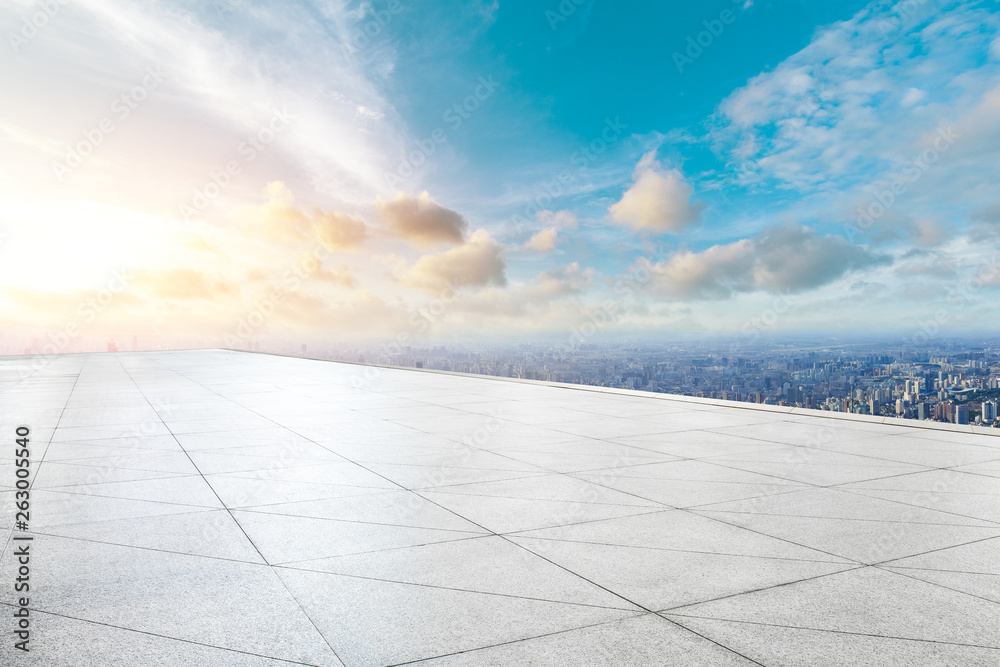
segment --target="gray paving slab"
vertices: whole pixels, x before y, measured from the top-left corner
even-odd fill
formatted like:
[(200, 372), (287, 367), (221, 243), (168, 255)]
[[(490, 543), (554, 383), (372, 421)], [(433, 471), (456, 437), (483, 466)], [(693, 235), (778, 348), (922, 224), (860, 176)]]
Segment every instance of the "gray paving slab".
[(396, 664), (525, 639), (551, 633), (634, 616), (637, 612), (594, 606), (563, 603), (354, 577), (279, 568), (277, 572), (348, 667)]
[(335, 557), (296, 563), (293, 568), (374, 579), (525, 598), (637, 611), (641, 609), (623, 598), (522, 546), (519, 540), (492, 535), (361, 554)]
[(644, 667), (648, 665), (660, 665), (666, 667), (687, 667), (693, 665), (711, 665), (721, 667), (741, 667), (756, 664), (727, 648), (681, 628), (652, 614), (644, 616), (591, 626), (530, 639), (437, 658), (415, 664), (431, 667), (507, 667), (511, 665), (530, 665), (534, 667), (563, 667), (567, 665), (599, 665), (611, 667)]
[[(37, 612), (35, 632), (35, 649), (26, 654), (13, 656), (14, 664), (36, 667), (130, 667), (137, 665), (152, 667), (175, 667), (179, 665), (223, 667), (291, 667), (302, 663), (264, 657), (247, 652), (232, 650), (109, 625), (41, 612)], [(343, 664), (334, 657), (315, 664), (325, 667), (339, 667)]]
[(763, 623), (723, 621), (701, 618), (669, 616), (673, 621), (764, 665), (780, 665), (784, 667), (880, 667), (903, 665), (910, 667), (992, 667), (1000, 663), (1000, 649), (854, 633), (833, 632), (802, 628), (770, 625)]
[(1000, 648), (1000, 604), (878, 568), (865, 567), (673, 610), (666, 617), (694, 617), (855, 634), (944, 643), (994, 649)]

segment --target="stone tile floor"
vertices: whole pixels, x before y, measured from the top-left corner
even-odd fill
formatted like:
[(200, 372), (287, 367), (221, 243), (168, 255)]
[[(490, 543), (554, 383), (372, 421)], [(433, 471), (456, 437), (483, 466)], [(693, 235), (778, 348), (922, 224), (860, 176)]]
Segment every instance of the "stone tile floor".
[[(1000, 438), (991, 435), (833, 418), (799, 411), (768, 411), (706, 401), (326, 362), (219, 350), (78, 355), (0, 359), (0, 504), (2, 665), (426, 665), (1000, 665)], [(14, 526), (14, 431), (30, 425), (34, 482), (31, 494), (31, 653), (13, 650), (13, 634)]]

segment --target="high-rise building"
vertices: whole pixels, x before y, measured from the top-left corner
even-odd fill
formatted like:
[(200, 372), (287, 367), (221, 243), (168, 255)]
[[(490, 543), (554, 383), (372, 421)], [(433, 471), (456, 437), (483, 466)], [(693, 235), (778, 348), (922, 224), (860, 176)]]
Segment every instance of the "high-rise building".
[(969, 409), (968, 405), (959, 405), (955, 407), (955, 423), (958, 424), (969, 425)]
[(916, 407), (917, 413), (917, 419), (925, 420), (930, 418), (930, 414), (927, 403), (923, 402), (919, 402)]
[(982, 407), (982, 420), (984, 424), (991, 424), (997, 420), (997, 402), (993, 401), (988, 402), (983, 402)]

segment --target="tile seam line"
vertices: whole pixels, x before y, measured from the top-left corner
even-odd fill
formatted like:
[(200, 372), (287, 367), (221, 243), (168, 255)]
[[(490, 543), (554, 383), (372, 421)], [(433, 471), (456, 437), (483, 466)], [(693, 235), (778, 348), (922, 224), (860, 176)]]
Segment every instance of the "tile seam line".
[[(227, 652), (258, 657), (268, 660), (273, 660), (292, 665), (302, 665), (308, 667), (324, 667), (316, 663), (297, 661), (230, 648), (215, 645), (153, 632), (79, 617), (59, 612), (35, 609), (38, 613), (72, 620), (87, 624), (91, 624), (144, 635)], [(0, 606), (15, 607), (8, 603), (0, 602)]]
[(273, 567), (285, 567), (298, 564), (334, 558), (363, 556), (426, 546), (432, 546), (452, 542), (459, 542), (487, 537), (493, 537), (498, 536), (494, 533), (483, 533), (454, 539), (437, 542), (421, 543), (413, 545), (394, 546), (386, 548), (355, 552), (351, 552), (330, 556), (322, 556), (318, 558), (312, 558), (290, 561), (283, 561), (272, 566)]
[[(873, 465), (873, 467), (912, 467), (918, 469), (911, 472), (924, 472), (938, 468), (930, 466), (874, 456), (866, 454), (851, 453), (809, 444), (800, 444), (766, 439), (762, 436), (754, 435), (740, 435), (739, 437), (756, 442), (768, 443), (776, 449), (783, 447), (794, 447), (808, 451), (816, 451), (824, 453), (833, 453), (846, 456), (850, 456), (897, 465)], [(734, 434), (722, 431), (722, 429), (739, 427), (706, 427), (698, 431), (719, 435), (734, 436)], [(878, 437), (890, 437), (903, 434), (890, 434), (879, 435)], [(854, 464), (838, 464), (842, 465), (854, 465)], [(966, 436), (975, 434), (962, 434)], [(861, 467), (862, 463), (856, 464)]]
[[(205, 351), (219, 350), (240, 354), (252, 354), (308, 361), (315, 361), (381, 368), (393, 370), (439, 374), (478, 379), (517, 383), (587, 392), (637, 397), (649, 400), (664, 400), (727, 408), (776, 413), (790, 415), (831, 419), (841, 421), (927, 430), (937, 432), (945, 432), (1000, 437), (1000, 433), (980, 432), (969, 430), (942, 428), (928, 424), (907, 424), (904, 422), (913, 420), (900, 420), (889, 417), (878, 420), (855, 419), (844, 413), (790, 407), (786, 410), (775, 410), (753, 407), (734, 401), (721, 401), (721, 399), (705, 399), (678, 394), (661, 394), (657, 393), (648, 395), (624, 393), (631, 390), (610, 391), (606, 388), (584, 385), (576, 385), (498, 376), (488, 376), (433, 369), (423, 369), (289, 355), (266, 352), (257, 352), (228, 348), (199, 348)], [(701, 399), (696, 401), (688, 400), (693, 398)], [(885, 422), (886, 418), (894, 421)], [(774, 406), (780, 408), (786, 406)]]
[[(855, 483), (861, 483), (886, 479), (890, 479), (898, 476), (905, 475), (917, 474), (934, 471), (936, 469), (905, 471), (907, 472), (889, 474), (882, 477), (876, 477), (855, 482), (842, 482), (831, 484), (821, 484), (792, 479), (792, 478), (769, 473), (761, 473), (739, 467), (735, 464), (740, 462), (720, 462), (705, 460), (702, 462), (732, 470), (736, 470), (766, 476), (800, 485), (812, 486), (819, 488), (830, 488)], [(814, 463), (804, 463), (805, 467), (814, 466), (823, 467), (824, 464), (820, 462)], [(892, 466), (871, 466), (873, 468), (890, 467)], [(741, 461), (744, 463), (755, 463), (752, 461)], [(764, 484), (767, 482), (758, 482)]]
[[(960, 464), (956, 466), (947, 466), (935, 467), (928, 470), (906, 472), (879, 478), (861, 480), (854, 482), (845, 482), (837, 484), (827, 485), (823, 488), (834, 488), (847, 487), (901, 477), (924, 474), (935, 472), (953, 472), (980, 477), (987, 479), (998, 479), (989, 475), (983, 475), (978, 473), (955, 470), (965, 464)], [(869, 490), (898, 490), (905, 491), (909, 489), (881, 489), (877, 487)], [(998, 495), (996, 494), (970, 493), (970, 495)], [(865, 487), (853, 487), (857, 490), (865, 490)], [(963, 493), (961, 492), (952, 492), (944, 491), (943, 493)]]
[[(535, 502), (552, 502), (614, 507), (633, 507), (639, 509), (664, 509), (670, 507), (661, 502), (644, 499), (648, 502), (657, 504), (636, 505), (621, 503), (597, 502), (571, 499), (567, 500), (555, 498), (540, 498), (516, 496), (499, 496), (487, 494), (465, 493), (454, 491), (443, 491), (439, 489), (453, 488), (447, 485), (442, 487), (420, 487), (412, 491), (422, 493), (438, 493), (447, 495), (514, 500), (523, 500)], [(527, 478), (516, 478), (498, 481), (519, 481)], [(484, 484), (490, 482), (483, 482), (475, 484)]]
[[(127, 500), (131, 501), (151, 503), (159, 505), (167, 505), (175, 507), (189, 507), (198, 509), (213, 510), (218, 510), (225, 509), (224, 505), (216, 507), (158, 500), (151, 500), (131, 498), (90, 493), (79, 493), (68, 491), (61, 491), (54, 488), (45, 488), (40, 490), (61, 494), (65, 496), (77, 498), (100, 498), (116, 500)], [(195, 477), (193, 474), (186, 477)], [(144, 480), (136, 480), (140, 482)]]
[[(920, 525), (995, 529), (1000, 530), (1000, 525), (984, 520), (971, 517), (967, 518), (987, 524), (993, 523), (995, 525), (980, 525), (974, 524), (900, 520), (855, 518), (851, 517), (837, 517), (755, 512), (743, 512), (728, 510), (717, 510), (705, 509), (709, 506), (694, 506), (685, 509), (701, 514), (707, 512), (728, 515), (732, 514), (752, 516), (794, 518), (827, 521), (856, 521), (874, 523), (905, 524), (912, 526), (922, 526)], [(928, 509), (917, 506), (911, 506), (920, 509)]]
[(762, 626), (807, 631), (870, 637), (880, 639), (886, 639), (902, 641), (909, 641), (977, 648), (996, 651), (1000, 651), (1000, 646), (988, 646), (958, 642), (887, 635), (822, 628), (769, 623), (753, 621), (719, 618), (672, 612), (668, 611), (656, 612), (658, 615), (667, 614), (684, 618), (700, 619), (704, 620)]
[(799, 584), (828, 577), (836, 576), (850, 572), (873, 568), (874, 566), (866, 564), (860, 564), (844, 563), (844, 569), (810, 576), (792, 581), (783, 582), (748, 590), (735, 592), (696, 602), (685, 603), (653, 611), (658, 614), (673, 613), (677, 610), (713, 603), (729, 599)]
[[(965, 546), (995, 539), (998, 537), (987, 537), (958, 545), (941, 547), (929, 550), (913, 556), (906, 556), (887, 560), (876, 563), (873, 565), (883, 565), (893, 567), (906, 567), (904, 566), (892, 566), (891, 564), (895, 562), (916, 556), (921, 556), (958, 547), (959, 546)], [(924, 568), (916, 568), (920, 570)], [(1000, 571), (996, 574), (1000, 575)]]
[(966, 570), (959, 570), (922, 567), (903, 566), (880, 563), (874, 565), (883, 569), (894, 570), (902, 570), (920, 572), (937, 572), (945, 574), (971, 575), (989, 577), (1000, 577), (1000, 572), (981, 572)]
[[(301, 518), (319, 521), (353, 524), (409, 528), (431, 532), (452, 533), (462, 533), (475, 536), (496, 534), (484, 528), (480, 531), (454, 528), (435, 528), (423, 526), (409, 526), (401, 524), (338, 518), (309, 516), (283, 513), (258, 511), (253, 507), (234, 507), (232, 510), (245, 513), (291, 518)], [(377, 494), (365, 494), (358, 496), (350, 496), (350, 498), (363, 498), (367, 496)], [(318, 501), (339, 499), (339, 497), (324, 499), (318, 499)]]
[(94, 524), (126, 520), (136, 520), (151, 519), (163, 516), (185, 516), (193, 514), (197, 514), (214, 511), (222, 511), (220, 507), (216, 509), (200, 509), (189, 512), (179, 512), (167, 515), (155, 515), (131, 517), (130, 519), (99, 519), (91, 521), (63, 523), (45, 526), (43, 530), (50, 530), (54, 528), (60, 528), (68, 526), (86, 526)]
[[(171, 550), (145, 546), (141, 546), (111, 542), (75, 536), (71, 536), (49, 533), (38, 533), (41, 535), (62, 539), (119, 547), (126, 549), (134, 549), (159, 553), (179, 555), (194, 558), (201, 558), (211, 560), (245, 564), (262, 567), (274, 567), (264, 561), (257, 562), (224, 557)], [(159, 518), (157, 517), (147, 517), (150, 518)]]
[[(908, 573), (876, 565), (872, 565), (877, 569), (927, 584), (945, 589), (961, 595), (972, 597), (993, 605), (1000, 605), (1000, 600), (996, 600), (984, 597), (968, 591), (960, 590), (939, 582), (930, 581)], [(995, 647), (1000, 649), (1000, 646)]]
[[(163, 476), (152, 477), (129, 480), (124, 480), (109, 482), (100, 482), (78, 483), (64, 484), (60, 486), (52, 486), (40, 487), (37, 491), (54, 491), (74, 487), (86, 487), (100, 484), (115, 483), (125, 483), (149, 481), (156, 481), (193, 475), (173, 473), (164, 473)], [(119, 470), (129, 470), (124, 468), (116, 468), (109, 466), (77, 466), (75, 467), (105, 468), (111, 468)], [(60, 464), (63, 462), (55, 461), (49, 461), (50, 464)], [(154, 471), (141, 471), (144, 472), (156, 472)], [(81, 494), (84, 495), (96, 495), (94, 494)]]
[(771, 560), (810, 563), (819, 563), (837, 565), (857, 565), (854, 563), (841, 560), (836, 561), (774, 556), (765, 556), (750, 554), (742, 554), (723, 552), (702, 551), (687, 549), (674, 549), (662, 547), (656, 547), (598, 542), (560, 538), (552, 538), (531, 536), (514, 533), (506, 533), (502, 535), (508, 537), (533, 540), (540, 540), (556, 542), (566, 542), (598, 546), (619, 547), (627, 549), (642, 549), (656, 551), (663, 551), (675, 553), (685, 553), (722, 556), (740, 558), (751, 558)]
[[(650, 612), (655, 614), (655, 611), (630, 599), (623, 594), (597, 583), (589, 578), (524, 546), (511, 541), (502, 535), (498, 535), (503, 539), (509, 543), (514, 545), (589, 583), (594, 586), (604, 590), (646, 612)], [(755, 661), (732, 648), (714, 640), (698, 632), (685, 627), (669, 619), (663, 618), (681, 629), (701, 637), (706, 640), (754, 663), (763, 667), (762, 663)]]
[[(923, 506), (914, 504), (914, 503), (888, 499), (875, 495), (867, 495), (856, 490), (840, 489), (842, 491), (861, 498), (873, 498), (906, 506), (940, 513), (971, 520), (985, 522), (993, 525), (983, 527), (991, 527), (995, 526), (1000, 529), (1000, 519), (983, 519), (944, 509)], [(873, 491), (878, 491), (878, 489), (873, 489)], [(983, 494), (986, 495), (994, 495), (992, 494)]]
[[(867, 565), (859, 561), (817, 548), (795, 542), (786, 538), (779, 537), (748, 528), (748, 527), (725, 521), (717, 517), (705, 516), (691, 509), (682, 507), (671, 507), (674, 509), (730, 526), (738, 529), (747, 531), (764, 537), (781, 541), (803, 548), (825, 554), (832, 557), (845, 560), (862, 565)], [(747, 498), (737, 500), (751, 500), (758, 497), (767, 497), (766, 493), (764, 496), (754, 496)]]
[(321, 575), (328, 575), (408, 586), (412, 586), (480, 595), (564, 605), (568, 606), (631, 612), (635, 612), (635, 609), (596, 604), (533, 597), (504, 593), (500, 593), (416, 582), (406, 581), (323, 570), (316, 570), (280, 564), (275, 564), (274, 568)]
[[(171, 435), (188, 458), (192, 465), (200, 474), (204, 483), (210, 488), (222, 506), (228, 513), (231, 519), (241, 531), (246, 539), (258, 554), (265, 565), (270, 566), (270, 563), (247, 533), (230, 509), (205, 477), (186, 449), (171, 431)], [(269, 568), (286, 592), (295, 603), (299, 610), (308, 621), (342, 666), (347, 667), (330, 642), (285, 583), (274, 571), (274, 568)], [(150, 406), (152, 406), (145, 394), (119, 359), (119, 364), (126, 375)], [(163, 421), (162, 417), (158, 416), (159, 420), (169, 432), (170, 430)]]
[(457, 655), (463, 655), (477, 652), (521, 643), (543, 638), (611, 624), (627, 620), (653, 615), (653, 612), (639, 612), (624, 619), (614, 619), (546, 633), (539, 635), (512, 640), (469, 649), (442, 654), (396, 663), (387, 663), (384, 667), (402, 667), (406, 665), (412, 665)]
[(623, 619), (617, 619), (590, 624), (543, 634), (475, 648), (397, 663), (391, 663), (385, 667), (401, 667), (418, 664), (432, 660), (436, 660), (453, 656), (469, 654), (481, 651), (533, 641), (559, 635), (645, 617), (652, 616), (668, 622), (682, 630), (698, 636), (707, 641), (754, 664), (766, 667), (763, 663), (754, 660), (725, 645), (721, 644), (654, 612), (639, 612), (633, 616)]

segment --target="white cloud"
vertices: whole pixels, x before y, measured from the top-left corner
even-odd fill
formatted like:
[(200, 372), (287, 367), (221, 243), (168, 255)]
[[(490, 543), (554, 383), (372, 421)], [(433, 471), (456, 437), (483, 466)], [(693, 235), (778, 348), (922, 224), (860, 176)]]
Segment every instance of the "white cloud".
[(572, 229), (576, 229), (578, 225), (578, 218), (572, 211), (564, 210), (557, 211), (543, 210), (536, 215), (537, 220), (547, 225), (558, 228)]
[(593, 285), (596, 271), (591, 268), (581, 269), (578, 263), (574, 262), (568, 265), (551, 269), (543, 272), (530, 281), (517, 292), (516, 299), (534, 302), (546, 302), (567, 296), (580, 294), (584, 289)]
[[(107, 97), (107, 103), (138, 82), (135, 75), (148, 63), (164, 63), (163, 85), (154, 96), (171, 100), (171, 109), (153, 110), (154, 103), (143, 104), (143, 118), (162, 113), (159, 133), (140, 136), (141, 148), (154, 155), (165, 133), (183, 133), (182, 139), (191, 141), (187, 167), (201, 170), (218, 169), (219, 153), (196, 154), (198, 145), (213, 147), (222, 139), (230, 139), (234, 158), (238, 144), (273, 117), (275, 110), (286, 109), (294, 121), (267, 152), (268, 158), (290, 160), (315, 188), (333, 197), (337, 203), (360, 204), (385, 191), (384, 171), (402, 143), (400, 124), (372, 71), (389, 65), (380, 62), (391, 53), (370, 53), (364, 64), (343, 48), (328, 48), (330, 42), (349, 44), (354, 23), (346, 10), (328, 2), (322, 21), (296, 5), (276, 7), (242, 5), (222, 14), (217, 3), (186, 7), (173, 3), (119, 3), (108, 0), (78, 0), (61, 11), (68, 13), (45, 29), (57, 49), (49, 55), (49, 68), (70, 80), (100, 81), (86, 90), (78, 86), (60, 85), (45, 71), (65, 106), (89, 103), (83, 96)], [(52, 106), (35, 92), (20, 97), (19, 104)], [(261, 49), (259, 25), (268, 25), (269, 48)], [(375, 118), (384, 119), (378, 134), (364, 130)], [(109, 160), (116, 155), (107, 147), (99, 157)], [(152, 163), (143, 167), (169, 169), (173, 165)]]
[(635, 229), (649, 228), (655, 231), (675, 233), (700, 222), (703, 203), (691, 203), (691, 197), (694, 191), (678, 170), (664, 169), (655, 159), (655, 152), (650, 152), (643, 157), (634, 173), (634, 183), (624, 194), (620, 201), (608, 208), (612, 219)]
[(575, 230), (578, 226), (578, 218), (572, 211), (564, 210), (557, 211), (543, 210), (536, 215), (536, 219), (547, 226), (532, 235), (523, 247), (527, 250), (537, 252), (553, 252), (558, 244), (559, 240), (559, 232), (566, 229)]
[(911, 86), (906, 92), (901, 101), (901, 104), (906, 107), (911, 107), (922, 101), (926, 96), (926, 91)]
[(555, 250), (558, 236), (558, 229), (554, 227), (547, 227), (534, 234), (524, 245), (524, 249), (539, 252), (551, 252)]
[(834, 281), (851, 271), (864, 269), (887, 263), (887, 259), (858, 246), (852, 245), (840, 236), (821, 236), (808, 227), (786, 224), (764, 229), (757, 237), (723, 245), (717, 245), (700, 252), (681, 250), (662, 262), (654, 263), (644, 260), (640, 263), (651, 275), (646, 288), (654, 294), (681, 299), (716, 299), (732, 297), (735, 293), (761, 291), (776, 293), (794, 292), (812, 289)]
[(729, 95), (719, 106), (709, 137), (719, 155), (730, 163), (732, 178), (741, 185), (833, 191), (867, 184), (883, 170), (905, 163), (920, 146), (920, 139), (944, 121), (977, 106), (985, 91), (996, 87), (997, 75), (994, 63), (984, 63), (982, 57), (1000, 29), (1000, 16), (967, 4), (945, 10), (930, 3), (909, 3), (909, 9), (900, 15), (889, 5), (872, 5), (845, 21), (821, 30), (807, 47)]
[(431, 292), (452, 287), (484, 287), (488, 285), (503, 286), (507, 284), (505, 273), (506, 263), (502, 254), (502, 247), (493, 240), (485, 230), (477, 230), (466, 243), (446, 251), (422, 256), (412, 266), (401, 273), (398, 277), (400, 283), (409, 287)]

